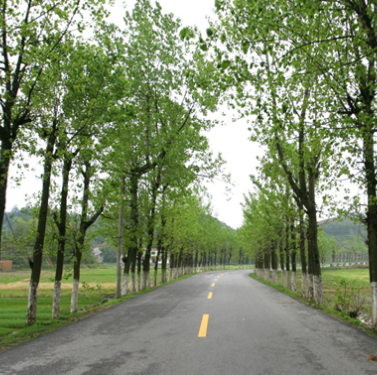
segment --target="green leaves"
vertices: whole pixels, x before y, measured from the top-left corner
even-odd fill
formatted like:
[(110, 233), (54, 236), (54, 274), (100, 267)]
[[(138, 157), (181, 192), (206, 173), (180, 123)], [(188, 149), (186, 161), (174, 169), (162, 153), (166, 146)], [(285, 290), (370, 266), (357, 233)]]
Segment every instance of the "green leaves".
[(183, 27), (180, 32), (179, 35), (182, 41), (185, 40), (187, 40), (194, 39), (196, 35), (192, 28), (188, 27)]
[(231, 62), (228, 60), (223, 60), (221, 63), (221, 67), (224, 71), (225, 70), (231, 65)]
[(210, 38), (214, 35), (214, 31), (210, 28), (207, 28), (206, 31), (207, 36)]

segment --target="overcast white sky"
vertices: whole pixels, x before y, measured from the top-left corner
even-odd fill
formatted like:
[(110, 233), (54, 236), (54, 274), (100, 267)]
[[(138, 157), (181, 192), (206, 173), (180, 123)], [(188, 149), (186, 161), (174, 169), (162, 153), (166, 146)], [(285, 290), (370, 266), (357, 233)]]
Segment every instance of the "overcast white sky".
[[(258, 145), (248, 140), (249, 134), (245, 121), (232, 122), (230, 112), (228, 117), (220, 116), (223, 109), (213, 116), (225, 121), (226, 125), (215, 127), (208, 135), (211, 149), (215, 154), (220, 153), (227, 162), (226, 171), (231, 173), (234, 186), (230, 195), (226, 195), (225, 184), (217, 180), (207, 185), (212, 198), (212, 205), (214, 209), (214, 214), (222, 221), (234, 228), (242, 226), (242, 209), (240, 204), (243, 200), (243, 196), (251, 187), (249, 175), (254, 172), (257, 164), (256, 158), (261, 152)], [(176, 0), (161, 0), (160, 3), (164, 12), (173, 14), (182, 20), (183, 25), (195, 25), (204, 32), (208, 25), (207, 16), (213, 17), (214, 0), (192, 0), (188, 1)], [(26, 173), (21, 186), (17, 187), (15, 183), (10, 181), (7, 200), (7, 211), (16, 205), (20, 208), (25, 205), (25, 196), (37, 192), (41, 187), (41, 181), (35, 177), (35, 172)], [(117, 0), (112, 10), (110, 21), (123, 26), (124, 6), (122, 0)], [(126, 1), (128, 9), (132, 9), (134, 1)], [(11, 173), (14, 177), (18, 173), (13, 166)], [(32, 167), (38, 168), (38, 162), (32, 162)]]

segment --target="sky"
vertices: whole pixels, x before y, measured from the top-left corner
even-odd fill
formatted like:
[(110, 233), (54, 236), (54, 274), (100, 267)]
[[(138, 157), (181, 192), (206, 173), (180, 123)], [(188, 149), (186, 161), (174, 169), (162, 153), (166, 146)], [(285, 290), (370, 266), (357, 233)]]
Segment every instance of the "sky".
[[(227, 184), (218, 179), (205, 183), (212, 198), (213, 215), (233, 228), (241, 227), (243, 218), (241, 204), (243, 197), (252, 187), (249, 175), (256, 173), (257, 155), (263, 154), (258, 144), (249, 141), (248, 125), (244, 119), (232, 123), (232, 112), (224, 106), (217, 113), (211, 114), (212, 118), (223, 120), (224, 125), (218, 125), (207, 134), (211, 150), (215, 154), (221, 153), (223, 158), (226, 162), (225, 171), (231, 174), (233, 186), (228, 186), (232, 192), (226, 193)], [(215, 0), (192, 0), (188, 1), (176, 0), (159, 0), (160, 4), (164, 13), (173, 13), (176, 18), (180, 18), (183, 25), (191, 26), (196, 25), (203, 33), (208, 26), (207, 16), (214, 18), (213, 9)], [(25, 198), (40, 190), (42, 182), (35, 175), (41, 173), (40, 160), (30, 160), (30, 167), (36, 171), (25, 172), (20, 186), (16, 186), (15, 182), (10, 180), (7, 199), (7, 212), (16, 205), (20, 208), (25, 205)], [(125, 9), (122, 1), (117, 0), (111, 10), (109, 21), (122, 26)], [(13, 166), (10, 174), (13, 179), (19, 175), (19, 171)], [(134, 1), (126, 1), (127, 9), (131, 10)], [(226, 112), (227, 116), (222, 116), (222, 112)]]

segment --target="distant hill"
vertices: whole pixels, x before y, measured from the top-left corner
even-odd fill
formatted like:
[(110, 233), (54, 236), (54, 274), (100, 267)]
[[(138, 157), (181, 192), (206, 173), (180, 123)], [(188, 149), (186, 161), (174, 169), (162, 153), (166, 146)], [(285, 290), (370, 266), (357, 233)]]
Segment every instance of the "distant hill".
[(340, 219), (332, 218), (324, 220), (318, 222), (318, 225), (323, 228), (326, 234), (334, 236), (338, 243), (341, 244), (348, 240), (352, 240), (353, 236), (357, 235), (366, 241), (367, 235), (366, 228), (364, 224), (360, 222), (355, 222), (348, 218), (342, 218)]

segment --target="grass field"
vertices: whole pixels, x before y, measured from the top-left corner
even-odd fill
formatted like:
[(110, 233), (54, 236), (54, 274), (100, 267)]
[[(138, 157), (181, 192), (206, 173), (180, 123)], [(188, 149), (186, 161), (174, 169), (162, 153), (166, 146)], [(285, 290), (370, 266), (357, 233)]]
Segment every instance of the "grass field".
[[(0, 272), (0, 340), (8, 336), (16, 335), (25, 329), (25, 322), (29, 287), (30, 273), (29, 269), (14, 271)], [(81, 272), (81, 282), (79, 294), (79, 308), (82, 311), (100, 303), (109, 297), (114, 295), (115, 289), (115, 274), (116, 270), (115, 265), (111, 265), (102, 269), (95, 269), (83, 268)], [(54, 270), (43, 270), (40, 281), (40, 285), (38, 293), (38, 322), (36, 327), (30, 331), (37, 331), (44, 327), (56, 325), (70, 318), (70, 297), (71, 293), (72, 277), (62, 280), (61, 303), (61, 317), (56, 321), (51, 320)]]

